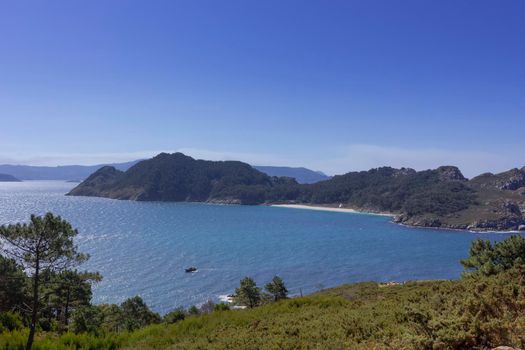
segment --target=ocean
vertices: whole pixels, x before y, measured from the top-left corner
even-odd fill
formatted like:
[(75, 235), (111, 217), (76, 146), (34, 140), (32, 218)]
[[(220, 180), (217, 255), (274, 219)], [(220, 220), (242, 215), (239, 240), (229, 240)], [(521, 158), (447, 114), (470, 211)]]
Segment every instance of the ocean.
[[(0, 224), (28, 221), (30, 214), (56, 213), (69, 221), (80, 231), (75, 241), (81, 251), (90, 254), (91, 258), (79, 270), (99, 271), (104, 279), (94, 287), (94, 303), (119, 303), (129, 297), (140, 295), (152, 309), (162, 314), (181, 306), (198, 305), (210, 299), (216, 301), (233, 292), (242, 277), (252, 276), (261, 288), (275, 275), (281, 275), (292, 295), (305, 294), (342, 284), (364, 281), (403, 281), (421, 279), (457, 279), (463, 271), (459, 260), (467, 256), (470, 242), (477, 238), (500, 240), (510, 236), (505, 233), (489, 233), (477, 234), (468, 232), (413, 228), (393, 224), (388, 217), (372, 215), (257, 206), (216, 205), (196, 203), (135, 202), (97, 198), (64, 196), (76, 184), (59, 181), (28, 181), (17, 183), (0, 183)], [(184, 268), (194, 265), (199, 270), (195, 273), (185, 273)]]

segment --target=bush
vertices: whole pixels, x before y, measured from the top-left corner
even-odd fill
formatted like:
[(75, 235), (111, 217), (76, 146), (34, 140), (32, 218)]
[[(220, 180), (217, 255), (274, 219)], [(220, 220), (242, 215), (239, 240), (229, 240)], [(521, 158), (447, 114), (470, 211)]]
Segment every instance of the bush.
[(185, 311), (181, 308), (178, 308), (168, 313), (163, 317), (163, 321), (166, 323), (170, 324), (174, 323), (178, 321), (181, 321), (185, 319), (186, 315)]
[(102, 313), (99, 307), (90, 305), (88, 306), (82, 306), (76, 309), (72, 315), (72, 319), (71, 330), (76, 333), (81, 333), (85, 332), (87, 333), (96, 334), (100, 333), (103, 319)]
[(1, 333), (5, 331), (11, 331), (21, 329), (23, 326), (23, 322), (21, 317), (18, 313), (10, 312), (4, 312), (0, 313), (0, 333)]
[[(96, 336), (85, 334), (65, 333), (59, 336), (52, 334), (46, 334), (36, 337), (33, 346), (33, 350), (70, 350), (74, 349), (83, 350), (114, 350), (122, 347), (126, 340), (126, 335), (118, 336), (113, 334), (102, 336)], [(0, 337), (0, 349), (5, 350), (17, 350), (24, 349), (26, 344), (28, 333), (28, 328), (21, 330), (17, 330), (2, 333)]]
[(212, 301), (214, 300), (209, 299), (209, 300), (201, 305), (200, 310), (200, 314), (208, 314), (213, 312), (214, 311), (215, 303)]
[(49, 332), (58, 330), (59, 326), (59, 322), (55, 319), (44, 317), (40, 317), (37, 322), (37, 329), (45, 332)]
[(471, 245), (468, 258), (460, 261), (466, 271), (466, 275), (493, 275), (510, 269), (514, 267), (524, 265), (525, 263), (525, 238), (518, 235), (514, 235), (502, 241), (494, 243), (488, 240), (482, 240), (478, 239), (472, 242)]
[(140, 296), (136, 296), (128, 299), (122, 303), (120, 307), (124, 320), (125, 326), (128, 331), (132, 331), (139, 328), (155, 323), (159, 323), (161, 320), (160, 315), (151, 311)]
[(195, 305), (193, 305), (189, 307), (188, 312), (189, 315), (199, 315), (200, 313), (199, 307), (198, 309)]
[(214, 305), (214, 311), (226, 311), (230, 310), (230, 308), (229, 304), (222, 302)]

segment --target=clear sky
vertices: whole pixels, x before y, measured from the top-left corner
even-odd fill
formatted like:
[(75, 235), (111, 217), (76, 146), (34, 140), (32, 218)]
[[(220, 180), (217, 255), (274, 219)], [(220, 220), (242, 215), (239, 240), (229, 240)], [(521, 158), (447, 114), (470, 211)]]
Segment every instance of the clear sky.
[(306, 166), (333, 174), (385, 165), (414, 167), (420, 170), (442, 164), (458, 165), (466, 175), (525, 166), (525, 0), (399, 1), (276, 0), (98, 1), (29, 1), (7, 0), (0, 2), (0, 163), (47, 164), (89, 164), (147, 157), (161, 151), (181, 151), (197, 157), (211, 159), (238, 159), (260, 165)]

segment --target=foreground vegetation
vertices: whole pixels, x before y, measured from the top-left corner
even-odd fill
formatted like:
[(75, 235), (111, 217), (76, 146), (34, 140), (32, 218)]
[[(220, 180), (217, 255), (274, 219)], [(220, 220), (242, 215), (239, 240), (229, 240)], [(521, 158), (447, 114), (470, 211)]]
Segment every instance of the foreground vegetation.
[(251, 310), (216, 313), (204, 317), (188, 319), (171, 326), (154, 326), (141, 331), (124, 346), (129, 348), (152, 349), (307, 349), (315, 348), (330, 349), (476, 349), (491, 348), (502, 344), (523, 347), (525, 343), (524, 284), (519, 282), (524, 272), (515, 270), (501, 275), (460, 281), (415, 282), (397, 286), (381, 286), (375, 283), (364, 283), (339, 287), (310, 296), (282, 301)]
[[(140, 349), (385, 349), (489, 349), (499, 345), (525, 346), (525, 295), (524, 270), (519, 267), (497, 275), (465, 278), (458, 281), (411, 282), (403, 285), (383, 286), (373, 283), (363, 283), (338, 287), (305, 297), (283, 300), (253, 309), (217, 311), (206, 315), (190, 316), (173, 324), (157, 324), (130, 332), (94, 334), (84, 333), (78, 334), (66, 333), (58, 337), (53, 333), (40, 333), (35, 342), (35, 349), (112, 349), (117, 348)], [(25, 341), (26, 330), (1, 333), (0, 349), (18, 349)]]
[[(86, 275), (70, 270), (56, 270), (49, 276), (45, 270), (39, 282), (39, 295), (33, 349), (283, 349), (490, 349), (502, 345), (525, 348), (525, 239), (520, 236), (513, 236), (498, 243), (479, 240), (473, 242), (468, 256), (461, 263), (466, 269), (461, 279), (453, 281), (418, 281), (399, 284), (358, 283), (321, 291), (313, 295), (288, 299), (285, 283), (277, 276), (265, 286), (265, 294), (250, 277), (243, 279), (236, 290), (237, 302), (248, 307), (243, 310), (232, 310), (225, 304), (214, 305), (210, 300), (199, 308), (176, 309), (163, 317), (151, 311), (140, 297), (133, 297), (118, 305), (90, 305), (92, 274)], [(35, 274), (27, 276), (15, 260), (4, 257), (10, 252), (3, 247), (0, 260), (0, 349), (24, 349), (30, 334), (31, 319), (36, 311), (24, 308), (33, 295), (30, 291), (35, 284)]]

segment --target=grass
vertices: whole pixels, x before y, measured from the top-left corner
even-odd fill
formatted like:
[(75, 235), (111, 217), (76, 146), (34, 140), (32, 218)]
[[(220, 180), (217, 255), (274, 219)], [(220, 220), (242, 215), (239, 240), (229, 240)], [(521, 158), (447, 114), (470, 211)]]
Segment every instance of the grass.
[[(501, 345), (525, 348), (525, 270), (514, 270), (496, 276), (461, 279), (457, 281), (437, 281), (411, 282), (403, 285), (381, 286), (375, 283), (362, 283), (337, 287), (304, 297), (290, 299), (248, 310), (217, 311), (207, 315), (189, 317), (172, 325), (160, 324), (146, 327), (132, 333), (112, 334), (100, 337), (85, 335), (66, 334), (61, 336), (39, 335), (35, 349), (110, 349), (118, 347), (128, 349), (346, 349), (489, 349)], [(2, 337), (20, 335), (20, 341), (24, 340), (23, 331), (0, 334), (0, 349), (19, 349), (5, 346)]]
[(330, 289), (310, 296), (283, 301), (251, 310), (226, 311), (188, 319), (170, 326), (159, 325), (146, 328), (134, 334), (124, 346), (129, 349), (356, 349), (487, 349), (500, 345), (525, 346), (525, 285), (522, 272), (515, 271), (498, 276), (456, 281), (438, 281), (414, 282), (403, 285), (382, 287), (375, 283), (362, 283)]
[[(80, 334), (68, 333), (60, 335), (52, 333), (39, 333), (36, 337), (33, 347), (34, 350), (73, 350), (77, 349), (86, 350), (95, 350), (104, 349), (111, 350), (121, 348), (125, 340), (129, 339), (129, 334), (110, 334), (103, 336), (98, 336), (86, 334)], [(28, 334), (28, 329), (11, 331), (9, 332), (0, 333), (0, 349), (5, 350), (20, 350), (24, 349)]]

